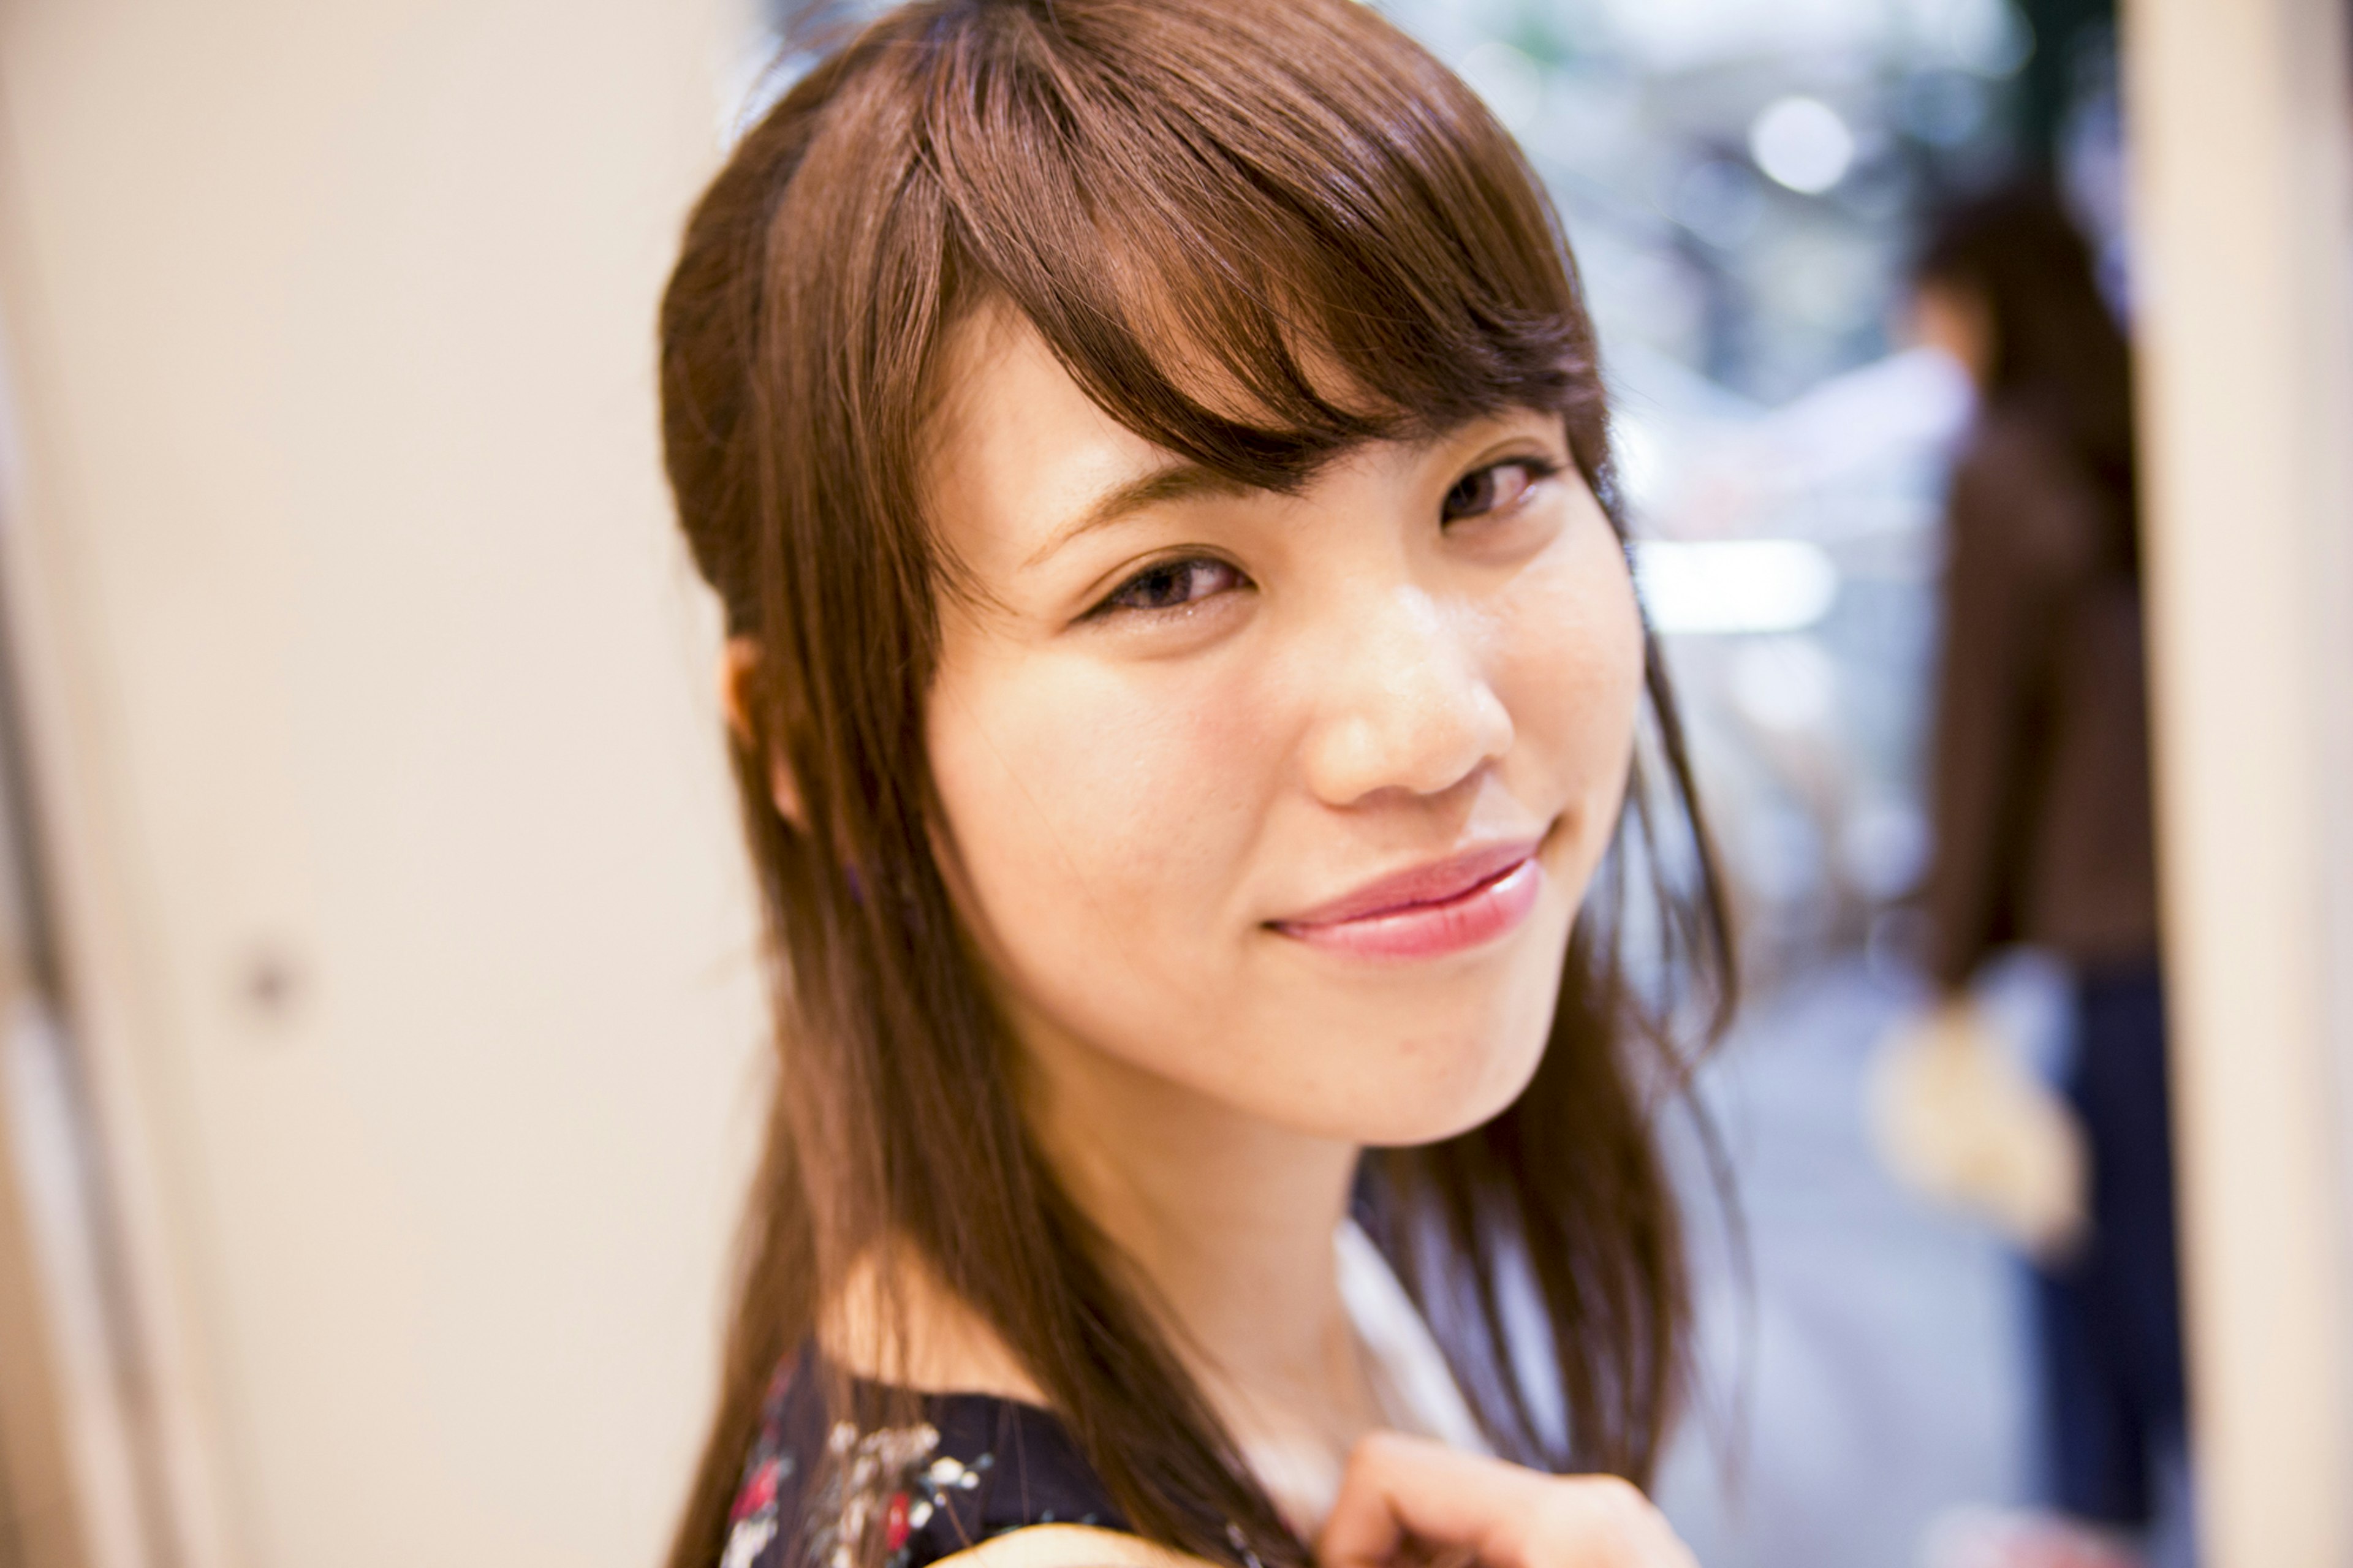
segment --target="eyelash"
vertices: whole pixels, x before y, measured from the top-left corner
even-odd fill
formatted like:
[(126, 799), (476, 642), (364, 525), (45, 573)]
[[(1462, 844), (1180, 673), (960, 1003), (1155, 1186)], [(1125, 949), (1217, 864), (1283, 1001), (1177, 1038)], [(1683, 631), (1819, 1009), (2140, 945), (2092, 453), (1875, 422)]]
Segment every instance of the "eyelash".
[(1220, 570), (1231, 575), (1234, 586), (1247, 585), (1249, 579), (1232, 563), (1214, 556), (1194, 555), (1170, 558), (1154, 563), (1130, 576), (1091, 613), (1089, 619), (1124, 613), (1157, 615), (1189, 609), (1198, 605), (1206, 595), (1166, 605), (1128, 604), (1121, 602), (1148, 584), (1177, 577), (1180, 574), (1196, 574), (1203, 568)]
[[(1237, 566), (1217, 556), (1196, 555), (1176, 557), (1155, 563), (1127, 578), (1085, 617), (1092, 620), (1122, 613), (1160, 615), (1193, 608), (1209, 595), (1190, 597), (1172, 604), (1150, 605), (1121, 602), (1149, 583), (1168, 581), (1181, 574), (1194, 574), (1205, 567), (1231, 574), (1233, 587), (1249, 585), (1249, 579)], [(1477, 481), (1515, 468), (1526, 476), (1519, 492), (1503, 506), (1507, 508), (1518, 504), (1535, 486), (1560, 472), (1560, 465), (1547, 458), (1523, 455), (1489, 463), (1463, 476), (1450, 489), (1440, 504), (1441, 526), (1490, 514), (1500, 509), (1492, 504), (1479, 512), (1459, 513), (1452, 510), (1458, 496)]]
[(1560, 472), (1560, 465), (1547, 458), (1532, 456), (1519, 456), (1490, 463), (1465, 475), (1451, 487), (1441, 503), (1442, 523), (1449, 523), (1472, 517), (1489, 515), (1499, 509), (1492, 504), (1482, 511), (1464, 514), (1454, 513), (1450, 510), (1457, 496), (1483, 478), (1491, 478), (1506, 469), (1516, 468), (1523, 470), (1525, 477), (1520, 490), (1504, 507), (1515, 506), (1538, 484)]

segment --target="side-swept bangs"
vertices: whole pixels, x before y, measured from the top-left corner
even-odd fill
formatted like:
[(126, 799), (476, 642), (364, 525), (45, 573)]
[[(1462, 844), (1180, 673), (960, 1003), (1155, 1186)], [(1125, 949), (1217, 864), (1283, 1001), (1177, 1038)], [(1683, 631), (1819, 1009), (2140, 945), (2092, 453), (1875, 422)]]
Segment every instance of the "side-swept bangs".
[(1588, 322), (1553, 215), (1513, 142), (1458, 80), (1362, 9), (1267, 4), (1243, 40), (1222, 9), (1153, 3), (1073, 7), (987, 5), (983, 24), (950, 30), (929, 64), (919, 178), (935, 182), (956, 256), (1033, 325), (1092, 399), (1127, 427), (1192, 461), (1263, 489), (1291, 488), (1343, 447), (1367, 439), (1427, 435), (1510, 405), (1557, 410), (1571, 417), (1580, 460), (1603, 478), (1603, 412)]

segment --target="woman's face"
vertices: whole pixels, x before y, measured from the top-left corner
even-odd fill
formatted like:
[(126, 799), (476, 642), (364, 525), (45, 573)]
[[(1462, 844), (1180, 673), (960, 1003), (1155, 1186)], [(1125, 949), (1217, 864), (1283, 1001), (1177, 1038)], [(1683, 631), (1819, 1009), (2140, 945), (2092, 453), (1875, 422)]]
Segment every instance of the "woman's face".
[(1980, 389), (1986, 388), (1992, 372), (1995, 349), (1991, 310), (1981, 291), (1963, 284), (1929, 279), (1918, 284), (1911, 300), (1910, 335), (1915, 343), (1942, 352), (1962, 368)]
[(977, 590), (950, 602), (926, 725), (945, 822), (944, 861), (1026, 1049), (1050, 1079), (1084, 1071), (1189, 1095), (1286, 1129), (1366, 1144), (1428, 1142), (1480, 1123), (1516, 1097), (1542, 1054), (1575, 910), (1620, 813), (1643, 669), (1640, 624), (1621, 546), (1572, 464), (1559, 417), (1521, 411), (1480, 420), (1427, 444), (1375, 444), (1345, 456), (1294, 496), (1236, 489), (1186, 467), (1092, 405), (1025, 322), (984, 310), (953, 343), (928, 483), (942, 541)]

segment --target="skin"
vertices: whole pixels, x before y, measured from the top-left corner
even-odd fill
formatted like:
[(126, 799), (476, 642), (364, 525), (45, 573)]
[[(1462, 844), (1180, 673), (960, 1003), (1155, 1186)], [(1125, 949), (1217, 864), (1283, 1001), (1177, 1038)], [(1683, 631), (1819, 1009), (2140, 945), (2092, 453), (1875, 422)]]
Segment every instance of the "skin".
[[(1393, 1433), (1376, 1433), (1360, 1441), (1349, 1459), (1339, 1500), (1314, 1545), (1322, 1568), (1698, 1568), (1693, 1555), (1639, 1490), (1616, 1478), (1556, 1478)], [(1048, 1526), (1017, 1531), (947, 1560), (952, 1568), (1204, 1568), (1198, 1560), (1103, 1531)]]
[(1993, 369), (1995, 342), (1991, 310), (1980, 292), (1966, 285), (1930, 279), (1918, 284), (1911, 300), (1909, 335), (1915, 343), (1941, 351), (1961, 366), (1980, 389), (1988, 384)]
[[(1332, 1241), (1363, 1146), (1434, 1142), (1488, 1121), (1522, 1090), (1543, 1053), (1572, 920), (1622, 805), (1644, 663), (1640, 621), (1621, 545), (1573, 465), (1557, 416), (1510, 409), (1420, 444), (1375, 444), (1343, 456), (1294, 496), (1223, 489), (1159, 500), (1093, 529), (1073, 530), (1104, 497), (1174, 461), (1091, 404), (1025, 322), (984, 310), (949, 344), (927, 485), (938, 536), (972, 586), (944, 607), (941, 658), (925, 718), (941, 805), (940, 856), (1021, 1045), (1026, 1105), (1070, 1192), (1131, 1262), (1206, 1391), (1238, 1436), (1363, 1455), (1377, 1418), (1335, 1282)], [(1533, 844), (1538, 885), (1526, 916), (1497, 936), (1438, 956), (1374, 958), (1303, 941), (1284, 923), (1389, 874), (1514, 840)], [(1016, 1365), (958, 1306), (915, 1279), (909, 1306), (916, 1330), (894, 1371), (918, 1384), (1036, 1396)], [(1395, 1500), (1351, 1473), (1344, 1510), (1388, 1517)], [(848, 1300), (829, 1338), (853, 1366), (865, 1362)], [(1478, 1459), (1530, 1485), (1575, 1485)]]

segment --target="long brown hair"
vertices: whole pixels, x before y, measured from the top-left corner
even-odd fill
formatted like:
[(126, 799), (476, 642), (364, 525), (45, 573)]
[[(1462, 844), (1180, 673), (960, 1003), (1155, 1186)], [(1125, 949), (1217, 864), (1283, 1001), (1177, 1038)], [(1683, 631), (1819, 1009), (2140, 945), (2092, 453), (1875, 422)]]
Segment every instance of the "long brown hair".
[[(743, 139), (694, 211), (661, 313), (661, 380), (668, 467), (684, 529), (736, 637), (757, 639), (754, 710), (733, 752), (770, 943), (779, 1079), (767, 1147), (751, 1199), (720, 1405), (669, 1563), (713, 1563), (766, 1384), (861, 1257), (913, 1255), (1018, 1354), (1135, 1530), (1212, 1560), (1304, 1561), (1153, 1316), (1043, 1158), (1013, 1091), (1012, 1042), (970, 953), (931, 846), (939, 819), (922, 723), (952, 571), (935, 550), (917, 477), (943, 339), (985, 300), (1018, 310), (1100, 406), (1153, 443), (1253, 486), (1292, 490), (1355, 444), (1433, 432), (1511, 405), (1559, 411), (1578, 464), (1607, 506), (1614, 500), (1592, 331), (1556, 218), (1514, 145), (1458, 79), (1356, 0), (924, 0), (887, 14), (813, 68)], [(1646, 751), (1613, 858), (1578, 919), (1547, 1053), (1525, 1093), (1489, 1124), (1436, 1145), (1368, 1155), (1362, 1189), (1370, 1228), (1423, 1304), (1498, 1451), (1540, 1466), (1648, 1475), (1676, 1398), (1686, 1300), (1675, 1210), (1651, 1138), (1662, 1085), (1681, 1081), (1663, 1005), (1729, 1006), (1728, 941), (1667, 687), (1652, 650)], [(1507, 1344), (1502, 1273), (1531, 1282), (1549, 1343)], [(1618, 899), (1630, 867), (1682, 865), (1662, 898)], [(802, 808), (789, 822), (773, 805), (771, 759), (788, 766)], [(1630, 984), (1627, 942), (1643, 941), (1656, 987)]]
[(1991, 353), (1984, 395), (1989, 410), (2026, 419), (2052, 437), (2105, 501), (2106, 552), (2118, 571), (2132, 577), (2138, 570), (2131, 352), (2124, 331), (2102, 293), (2094, 250), (2053, 188), (2031, 179), (1959, 203), (1937, 216), (1915, 266), (1915, 279), (1972, 292), (1986, 310)]

